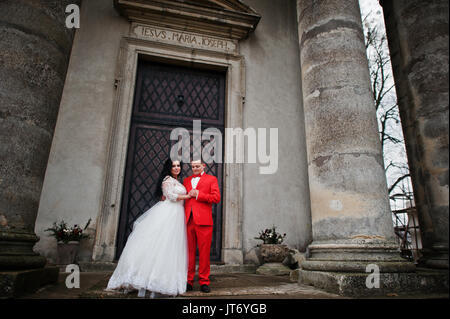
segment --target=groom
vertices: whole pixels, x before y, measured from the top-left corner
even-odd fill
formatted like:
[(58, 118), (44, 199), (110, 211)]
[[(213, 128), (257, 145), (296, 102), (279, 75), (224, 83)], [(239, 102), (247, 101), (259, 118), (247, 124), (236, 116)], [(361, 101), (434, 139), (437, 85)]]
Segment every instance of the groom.
[(187, 291), (191, 291), (193, 288), (196, 260), (196, 249), (198, 245), (199, 257), (199, 281), (201, 288), (201, 292), (210, 293), (209, 283), (210, 267), (210, 250), (211, 246), (213, 229), (212, 208), (212, 203), (220, 203), (220, 192), (216, 176), (209, 175), (204, 172), (205, 165), (201, 160), (191, 161), (193, 175), (184, 179), (183, 183), (188, 193), (192, 197), (185, 201), (185, 215), (187, 227), (188, 257), (188, 268)]

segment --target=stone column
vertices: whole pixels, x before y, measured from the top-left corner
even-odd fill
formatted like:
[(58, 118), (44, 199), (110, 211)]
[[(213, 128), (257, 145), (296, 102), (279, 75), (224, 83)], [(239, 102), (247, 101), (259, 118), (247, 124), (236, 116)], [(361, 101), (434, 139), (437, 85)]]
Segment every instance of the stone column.
[(397, 0), (395, 1), (381, 1), (383, 8), (400, 112), (414, 191), (415, 201), (419, 216), (419, 220), (424, 250), (424, 264), (431, 267), (448, 268), (449, 214), (449, 162), (448, 158), (449, 136), (448, 114), (449, 110), (449, 37), (448, 33), (449, 23), (449, 4), (447, 0), (431, 1), (407, 0)]
[(305, 117), (313, 240), (309, 247), (310, 257), (302, 264), (301, 281), (347, 295), (378, 293), (382, 290), (371, 291), (365, 286), (366, 268), (369, 264), (375, 264), (383, 274), (414, 271), (415, 267), (400, 257), (398, 245), (395, 240), (375, 111), (370, 85), (370, 80), (358, 0), (297, 0), (303, 95)]
[[(60, 1), (14, 0), (0, 1), (0, 164), (0, 270), (30, 269), (44, 267), (46, 259), (33, 252), (32, 248), (38, 239), (34, 232), (34, 226), (44, 177), (70, 54), (74, 32), (65, 27), (66, 5), (70, 3), (80, 4), (81, 1), (68, 0)], [(8, 292), (4, 285), (6, 276), (0, 279), (0, 292), (2, 296)]]

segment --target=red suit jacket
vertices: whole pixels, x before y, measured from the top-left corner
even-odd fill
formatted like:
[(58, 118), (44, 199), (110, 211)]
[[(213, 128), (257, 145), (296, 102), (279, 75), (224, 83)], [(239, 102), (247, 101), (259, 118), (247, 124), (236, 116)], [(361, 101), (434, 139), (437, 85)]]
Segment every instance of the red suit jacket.
[[(204, 173), (201, 177), (196, 188), (199, 192), (197, 199), (195, 198), (190, 198), (185, 201), (185, 221), (188, 222), (192, 210), (195, 224), (211, 226), (213, 225), (212, 210), (212, 203), (219, 203), (221, 198), (217, 178), (214, 176)], [(191, 182), (192, 176), (185, 178), (183, 183), (188, 193), (192, 188)]]

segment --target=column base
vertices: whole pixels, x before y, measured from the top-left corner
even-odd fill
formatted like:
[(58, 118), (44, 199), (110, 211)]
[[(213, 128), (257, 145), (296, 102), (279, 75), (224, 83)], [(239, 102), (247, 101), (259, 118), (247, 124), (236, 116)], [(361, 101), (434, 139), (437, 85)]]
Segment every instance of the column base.
[(20, 231), (0, 230), (0, 270), (14, 270), (40, 268), (44, 267), (47, 261), (46, 258), (33, 251), (33, 247), (40, 238), (33, 233), (25, 231)]
[(33, 293), (41, 287), (45, 285), (57, 283), (59, 275), (59, 268), (52, 266), (37, 269), (14, 271), (0, 271), (0, 299), (15, 298), (27, 293)]
[(404, 260), (393, 261), (373, 260), (355, 260), (351, 261), (347, 260), (318, 260), (308, 259), (302, 263), (302, 269), (313, 271), (338, 272), (351, 273), (363, 273), (370, 272), (371, 267), (376, 266), (381, 273), (404, 273), (415, 272), (416, 266), (411, 262)]
[(449, 269), (449, 260), (447, 259), (430, 259), (425, 261), (425, 266), (430, 268), (439, 269)]
[(420, 265), (424, 267), (438, 269), (449, 269), (449, 253), (448, 246), (439, 246), (438, 245), (431, 247), (433, 248), (429, 250), (423, 249), (423, 257), (419, 261)]
[(398, 246), (395, 242), (373, 239), (368, 240), (338, 240), (331, 242), (315, 242), (309, 245), (310, 257), (302, 263), (302, 269), (299, 275), (299, 282), (345, 296), (380, 296), (390, 293), (433, 290), (436, 286), (442, 288), (442, 284), (448, 288), (448, 273), (445, 282), (439, 274), (428, 275), (424, 277), (416, 274), (416, 267), (413, 263), (401, 258)]
[(302, 269), (313, 271), (338, 272), (353, 272), (366, 273), (368, 265), (376, 265), (381, 273), (403, 273), (414, 272), (416, 267), (413, 263), (401, 257), (398, 245), (394, 242), (373, 239), (371, 240), (339, 240), (324, 242), (314, 242), (308, 246), (310, 257), (305, 260), (302, 264)]
[(349, 273), (333, 272), (311, 271), (303, 269), (299, 271), (299, 283), (309, 285), (334, 293), (344, 296), (353, 297), (366, 297), (385, 296), (391, 293), (402, 294), (416, 294), (445, 293), (449, 292), (448, 278), (449, 274), (445, 271), (433, 271), (419, 270), (415, 273), (381, 273), (379, 279), (379, 288), (376, 287), (370, 288), (366, 285), (366, 281), (370, 273)]

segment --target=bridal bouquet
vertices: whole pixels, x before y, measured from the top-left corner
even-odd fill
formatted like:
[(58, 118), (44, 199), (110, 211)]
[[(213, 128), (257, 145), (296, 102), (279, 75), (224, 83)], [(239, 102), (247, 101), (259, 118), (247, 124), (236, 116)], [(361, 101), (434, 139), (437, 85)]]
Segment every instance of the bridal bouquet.
[(79, 241), (83, 238), (87, 238), (89, 236), (82, 232), (87, 229), (92, 219), (89, 219), (83, 230), (76, 223), (73, 227), (69, 227), (64, 220), (58, 223), (54, 222), (52, 227), (46, 229), (45, 231), (52, 232), (51, 236), (55, 237), (58, 242), (61, 241), (65, 243), (72, 241)]
[(269, 228), (264, 230), (260, 232), (259, 237), (255, 237), (255, 239), (262, 240), (264, 244), (281, 244), (286, 236), (285, 232), (282, 236), (280, 233), (276, 232), (276, 226), (271, 227), (273, 228)]

